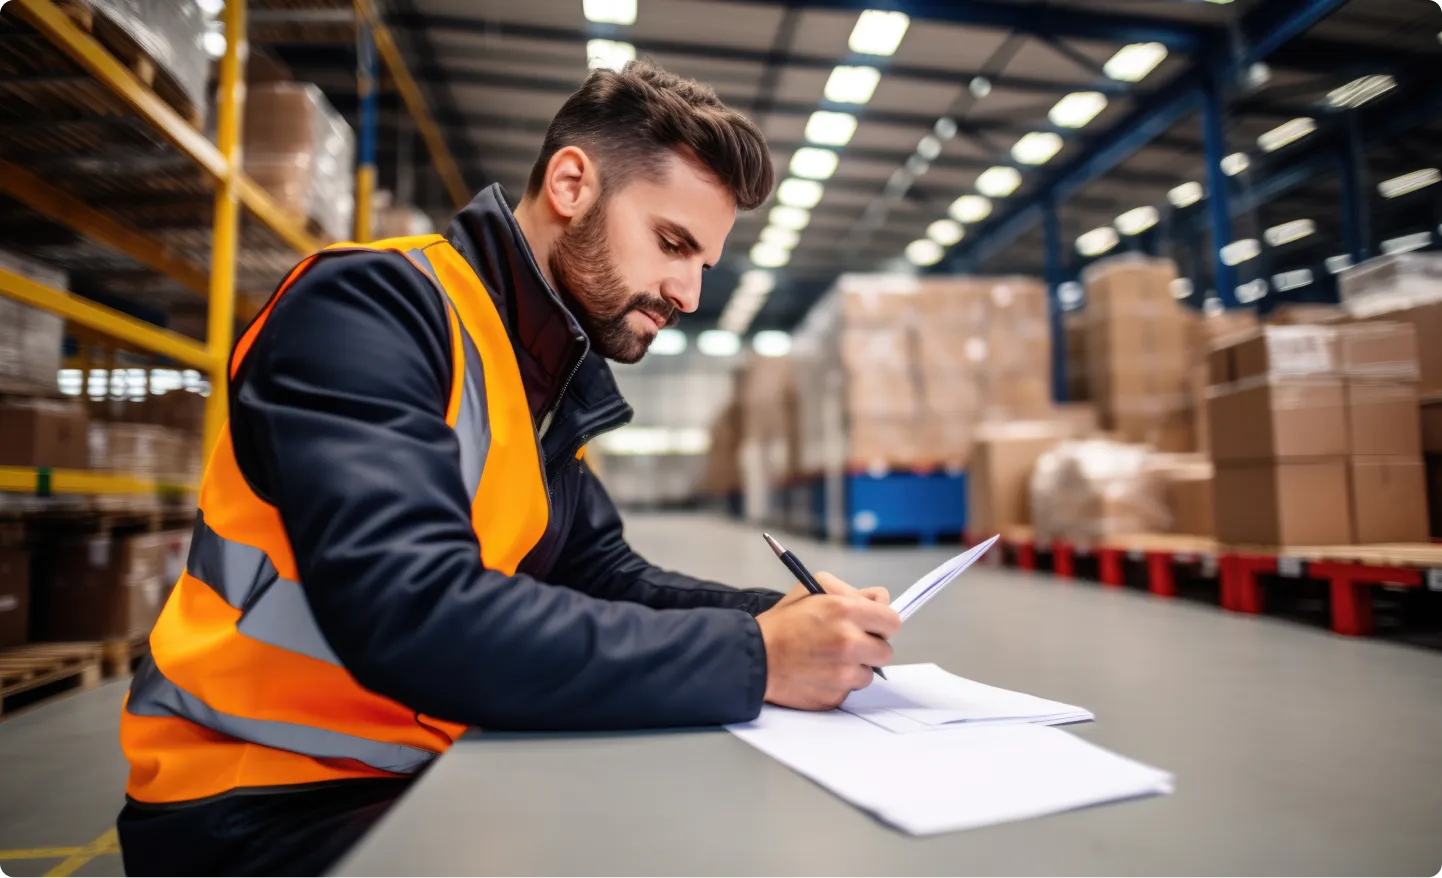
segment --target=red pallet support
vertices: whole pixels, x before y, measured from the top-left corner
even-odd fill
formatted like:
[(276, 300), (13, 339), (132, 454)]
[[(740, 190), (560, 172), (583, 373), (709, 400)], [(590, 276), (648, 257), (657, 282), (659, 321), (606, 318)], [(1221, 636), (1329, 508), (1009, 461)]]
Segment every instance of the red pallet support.
[(1015, 544), (1016, 564), (1019, 569), (1030, 571), (1035, 571), (1037, 567), (1036, 548), (1034, 543), (1030, 541), (1023, 541)]
[(1420, 587), (1422, 583), (1422, 571), (1418, 569), (1339, 562), (1315, 562), (1310, 565), (1310, 575), (1315, 578), (1328, 580), (1330, 584), (1332, 630), (1336, 633), (1349, 636), (1365, 636), (1373, 633), (1372, 603), (1370, 589), (1374, 585), (1384, 584), (1407, 587)]
[(1124, 566), (1123, 562), (1124, 552), (1119, 549), (1107, 547), (1099, 547), (1094, 551), (1098, 562), (1098, 579), (1104, 585), (1111, 587), (1121, 587), (1125, 585)]
[(1152, 594), (1165, 597), (1173, 597), (1177, 594), (1173, 567), (1174, 555), (1169, 552), (1147, 552), (1146, 557), (1149, 589)]
[(1075, 577), (1075, 566), (1074, 547), (1068, 543), (1057, 541), (1052, 544), (1053, 566), (1053, 574), (1059, 578), (1070, 579)]
[(1219, 559), (1219, 566), (1222, 606), (1231, 611), (1254, 614), (1262, 614), (1264, 604), (1261, 588), (1256, 576), (1261, 573), (1276, 574), (1278, 557), (1246, 554), (1224, 554)]

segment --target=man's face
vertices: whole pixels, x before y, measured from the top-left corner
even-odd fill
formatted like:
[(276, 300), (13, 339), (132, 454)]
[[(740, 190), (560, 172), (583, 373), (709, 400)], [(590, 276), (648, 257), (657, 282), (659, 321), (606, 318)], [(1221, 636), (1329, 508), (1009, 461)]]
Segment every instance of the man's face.
[(633, 363), (641, 359), (660, 329), (676, 324), (680, 312), (693, 312), (699, 303), (703, 272), (717, 262), (735, 218), (735, 206), (727, 190), (702, 168), (672, 153), (654, 180), (639, 175), (608, 194), (567, 228), (551, 251), (550, 268), (599, 354), (618, 362)]

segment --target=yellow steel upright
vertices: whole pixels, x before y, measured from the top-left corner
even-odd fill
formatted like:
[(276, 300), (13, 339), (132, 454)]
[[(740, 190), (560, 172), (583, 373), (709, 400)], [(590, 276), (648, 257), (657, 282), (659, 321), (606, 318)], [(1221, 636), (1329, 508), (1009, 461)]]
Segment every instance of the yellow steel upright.
[(223, 14), (226, 48), (219, 64), (217, 98), (217, 144), (226, 164), (224, 175), (217, 181), (214, 216), (207, 337), (207, 349), (211, 356), (210, 390), (204, 426), (204, 452), (208, 455), (224, 424), (227, 413), (228, 358), (233, 338), (236, 266), (239, 232), (239, 180), (241, 173), (241, 132), (245, 93), (244, 66), (248, 50), (246, 12), (246, 0), (227, 0)]

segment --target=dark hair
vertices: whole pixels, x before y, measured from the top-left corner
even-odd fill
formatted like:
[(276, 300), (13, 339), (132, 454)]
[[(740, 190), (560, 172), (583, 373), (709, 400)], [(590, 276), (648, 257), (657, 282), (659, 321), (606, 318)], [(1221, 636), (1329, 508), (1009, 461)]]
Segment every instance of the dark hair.
[(762, 131), (749, 119), (722, 103), (710, 86), (672, 74), (648, 60), (629, 61), (622, 70), (596, 69), (576, 93), (570, 96), (551, 122), (527, 184), (526, 196), (539, 194), (550, 159), (565, 146), (579, 146), (597, 161), (604, 187), (624, 183), (638, 173), (653, 173), (663, 152), (688, 149), (731, 193), (739, 209), (751, 210), (766, 202), (774, 185), (774, 169)]

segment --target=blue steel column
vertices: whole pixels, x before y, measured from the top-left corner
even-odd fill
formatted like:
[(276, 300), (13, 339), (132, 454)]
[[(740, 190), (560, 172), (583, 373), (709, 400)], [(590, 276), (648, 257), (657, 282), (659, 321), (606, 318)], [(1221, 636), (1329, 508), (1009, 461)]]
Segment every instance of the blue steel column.
[(1067, 359), (1063, 312), (1059, 296), (1059, 288), (1062, 282), (1062, 246), (1057, 203), (1049, 198), (1045, 204), (1043, 217), (1045, 278), (1048, 289), (1052, 360), (1051, 366), (1053, 399), (1059, 402), (1067, 401), (1067, 382), (1066, 369)]
[(1203, 87), (1201, 97), (1209, 215), (1212, 232), (1212, 254), (1216, 292), (1223, 306), (1227, 308), (1239, 307), (1236, 298), (1236, 275), (1233, 267), (1225, 264), (1221, 257), (1221, 248), (1233, 241), (1228, 180), (1221, 167), (1221, 161), (1227, 153), (1222, 104), (1218, 85), (1212, 80)]
[(377, 75), (377, 53), (370, 26), (364, 16), (357, 16), (357, 80), (359, 95), (359, 128), (354, 221), (355, 219), (354, 241), (366, 243), (371, 237), (374, 226), (373, 201), (376, 179), (376, 160), (378, 132)]
[(1370, 257), (1370, 204), (1365, 146), (1362, 139), (1356, 111), (1350, 110), (1347, 121), (1348, 137), (1345, 147), (1338, 152), (1340, 174), (1342, 231), (1346, 250), (1355, 263)]

